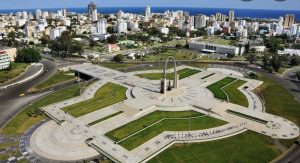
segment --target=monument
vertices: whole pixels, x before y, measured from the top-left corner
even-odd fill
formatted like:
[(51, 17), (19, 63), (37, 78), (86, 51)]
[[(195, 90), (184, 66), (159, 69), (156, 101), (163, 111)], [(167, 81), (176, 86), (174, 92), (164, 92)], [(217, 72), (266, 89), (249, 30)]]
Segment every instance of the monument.
[[(179, 75), (177, 75), (176, 62), (175, 58), (171, 56), (169, 56), (165, 62), (165, 64), (163, 72), (163, 78), (161, 80), (161, 93), (164, 94), (168, 91), (166, 90), (170, 91), (173, 89), (171, 88), (177, 89), (178, 87), (178, 81)], [(169, 61), (173, 61), (174, 70), (173, 75), (173, 84), (172, 86), (170, 80), (168, 83), (169, 83), (167, 87), (167, 75), (166, 69), (167, 71)]]

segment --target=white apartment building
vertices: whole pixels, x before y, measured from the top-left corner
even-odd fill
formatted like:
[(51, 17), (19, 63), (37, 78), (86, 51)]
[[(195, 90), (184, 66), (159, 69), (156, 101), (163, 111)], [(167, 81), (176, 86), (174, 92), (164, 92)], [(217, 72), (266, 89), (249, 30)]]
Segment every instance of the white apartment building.
[(122, 19), (119, 19), (117, 20), (117, 24), (116, 28), (118, 33), (127, 33), (127, 22)]
[(300, 56), (300, 50), (298, 49), (289, 49), (285, 48), (284, 50), (278, 50), (278, 54), (281, 55), (292, 55), (290, 56), (295, 55)]
[(98, 16), (97, 9), (95, 9), (94, 11), (93, 9), (92, 16), (92, 21), (94, 22), (98, 20)]
[(204, 15), (197, 15), (199, 16), (195, 16), (194, 20), (195, 24), (195, 28), (201, 28), (206, 27), (206, 16)]
[(166, 35), (170, 34), (169, 33), (169, 28), (163, 27), (159, 27), (158, 30), (162, 33)]
[(2, 70), (8, 68), (10, 65), (10, 58), (6, 52), (4, 51), (0, 51), (0, 70)]
[(60, 37), (60, 30), (58, 29), (50, 29), (49, 34), (50, 39), (53, 40), (54, 40), (58, 37)]
[(150, 18), (151, 16), (151, 7), (149, 6), (147, 6), (145, 10), (145, 17)]
[(42, 15), (42, 11), (39, 9), (37, 9), (35, 13), (35, 17), (38, 21), (40, 19)]
[(226, 45), (222, 45), (210, 43), (199, 41), (195, 39), (192, 39), (189, 45), (189, 48), (192, 49), (204, 52), (211, 53), (229, 54), (236, 54), (234, 55), (242, 54), (244, 53), (244, 49), (245, 48), (241, 47), (241, 51), (239, 47)]
[(97, 28), (96, 26), (97, 29), (97, 33), (100, 34), (106, 34), (107, 32), (107, 21), (104, 17), (103, 19), (99, 19), (101, 20), (97, 22)]

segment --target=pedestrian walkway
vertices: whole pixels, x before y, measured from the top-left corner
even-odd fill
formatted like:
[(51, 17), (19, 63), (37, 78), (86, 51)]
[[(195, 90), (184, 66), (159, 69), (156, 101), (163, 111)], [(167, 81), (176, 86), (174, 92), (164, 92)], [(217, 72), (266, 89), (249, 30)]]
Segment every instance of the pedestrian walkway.
[[(247, 130), (251, 130), (275, 138), (288, 139), (297, 137), (299, 134), (299, 129), (295, 124), (285, 119), (264, 112), (263, 105), (253, 90), (262, 83), (255, 80), (243, 78), (239, 72), (232, 73), (233, 70), (224, 70), (219, 68), (210, 70), (201, 69), (200, 73), (195, 74), (187, 78), (180, 80), (178, 89), (170, 91), (165, 94), (159, 93), (160, 83), (156, 81), (141, 79), (135, 76), (135, 73), (124, 73), (95, 65), (86, 64), (73, 66), (73, 69), (79, 72), (99, 79), (87, 88), (80, 96), (50, 105), (46, 106), (42, 108), (49, 117), (56, 121), (49, 121), (37, 128), (31, 133), (30, 140), (30, 149), (36, 154), (51, 160), (72, 161), (86, 159), (94, 157), (101, 153), (115, 162), (143, 162), (153, 157), (174, 143), (195, 142), (209, 141), (232, 136)], [(225, 125), (203, 130), (174, 132), (176, 131), (165, 131), (131, 151), (129, 151), (104, 135), (107, 133), (153, 112), (158, 110), (169, 111), (182, 111), (193, 110), (224, 121), (229, 122)], [(103, 86), (106, 82), (111, 82), (125, 86), (129, 89), (125, 92), (128, 99), (77, 118), (63, 111), (61, 108), (93, 98), (97, 90)], [(205, 87), (228, 76), (248, 81), (238, 89), (247, 97), (249, 104), (248, 108), (215, 99), (212, 93)], [(91, 126), (87, 125), (92, 122), (104, 118), (121, 111), (121, 113)], [(188, 66), (182, 66), (178, 69), (188, 68)], [(202, 78), (211, 74), (212, 75), (204, 79)]]

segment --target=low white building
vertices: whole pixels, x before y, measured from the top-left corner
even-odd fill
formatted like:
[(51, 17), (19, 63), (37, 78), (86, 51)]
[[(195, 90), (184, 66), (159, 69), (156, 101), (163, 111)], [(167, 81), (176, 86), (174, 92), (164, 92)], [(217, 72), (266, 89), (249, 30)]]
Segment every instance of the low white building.
[(95, 33), (90, 35), (89, 34), (89, 39), (93, 41), (100, 41), (105, 40), (112, 35), (108, 34), (103, 34)]
[(169, 33), (169, 28), (163, 27), (159, 27), (158, 30), (162, 33), (166, 35), (170, 34)]
[(8, 68), (10, 65), (10, 58), (6, 52), (4, 51), (0, 51), (0, 70), (2, 70)]
[(239, 47), (227, 45), (223, 45), (211, 43), (200, 41), (199, 41), (195, 39), (191, 40), (191, 41), (189, 45), (189, 48), (192, 49), (204, 52), (211, 53), (229, 54), (234, 54), (236, 55), (245, 53), (244, 52), (244, 47), (239, 48)]
[(290, 56), (295, 55), (300, 56), (300, 49), (285, 49), (283, 50), (278, 50), (278, 54), (281, 55), (292, 55)]
[(250, 49), (252, 49), (256, 51), (257, 52), (264, 52), (266, 50), (266, 46), (251, 46)]

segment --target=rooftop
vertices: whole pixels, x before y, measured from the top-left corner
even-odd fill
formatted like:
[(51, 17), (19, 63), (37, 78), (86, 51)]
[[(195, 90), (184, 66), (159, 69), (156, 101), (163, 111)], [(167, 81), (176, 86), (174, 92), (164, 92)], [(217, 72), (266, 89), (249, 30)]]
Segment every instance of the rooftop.
[(215, 36), (214, 37), (202, 38), (197, 39), (197, 41), (205, 42), (208, 43), (217, 44), (231, 46), (232, 44), (231, 45), (231, 40), (222, 39), (222, 38)]

